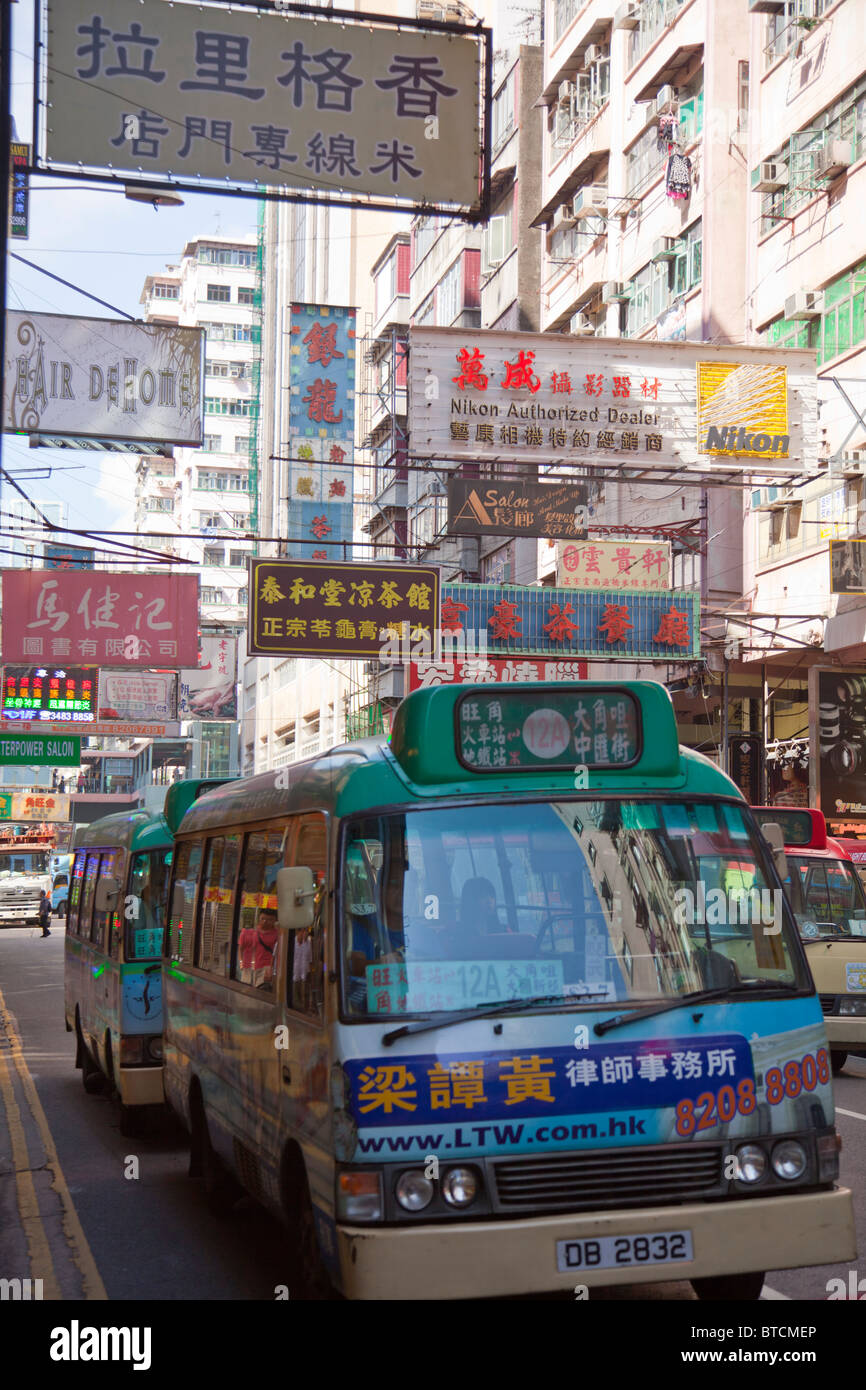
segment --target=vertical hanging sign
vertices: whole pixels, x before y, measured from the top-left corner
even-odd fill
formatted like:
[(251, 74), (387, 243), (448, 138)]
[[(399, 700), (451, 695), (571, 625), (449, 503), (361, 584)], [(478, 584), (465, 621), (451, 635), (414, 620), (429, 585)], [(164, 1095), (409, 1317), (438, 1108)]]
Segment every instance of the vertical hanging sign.
[(290, 558), (340, 561), (352, 559), (354, 422), (355, 418), (356, 312), (354, 308), (292, 304), (291, 309), (290, 385), (288, 551)]

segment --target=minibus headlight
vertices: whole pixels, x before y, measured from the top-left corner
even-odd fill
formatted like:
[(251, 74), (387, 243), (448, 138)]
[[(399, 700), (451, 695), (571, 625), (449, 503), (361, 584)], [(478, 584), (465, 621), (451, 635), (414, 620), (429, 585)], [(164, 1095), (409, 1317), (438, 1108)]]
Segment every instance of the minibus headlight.
[(479, 1189), (478, 1175), (472, 1168), (458, 1167), (447, 1170), (442, 1180), (442, 1196), (446, 1202), (455, 1207), (466, 1207), (474, 1201)]
[(339, 1172), (337, 1180), (337, 1218), (349, 1221), (370, 1221), (381, 1220), (383, 1215), (382, 1182), (381, 1175), (378, 1171), (362, 1170)]
[(866, 1015), (866, 998), (857, 998), (849, 996), (841, 996), (839, 1003), (839, 1015)]
[(145, 1047), (148, 1059), (156, 1063), (161, 1064), (163, 1060), (163, 1044), (162, 1037), (158, 1035), (156, 1036), (148, 1037), (145, 1042)]
[(434, 1190), (433, 1181), (426, 1177), (420, 1170), (407, 1170), (400, 1175), (395, 1186), (395, 1194), (399, 1203), (405, 1210), (413, 1212), (420, 1211), (427, 1207), (433, 1198)]
[(807, 1156), (802, 1144), (795, 1140), (784, 1140), (775, 1146), (772, 1153), (772, 1167), (777, 1176), (783, 1179), (792, 1180), (800, 1178), (806, 1170), (807, 1164)]
[(744, 1144), (736, 1150), (735, 1155), (738, 1165), (737, 1181), (745, 1183), (754, 1183), (759, 1181), (764, 1175), (767, 1169), (767, 1156), (765, 1152), (758, 1144)]
[(818, 1168), (818, 1181), (832, 1181), (839, 1177), (839, 1142), (836, 1133), (831, 1134), (819, 1136), (817, 1140)]
[(120, 1065), (132, 1065), (141, 1064), (144, 1059), (145, 1038), (141, 1036), (122, 1036), (120, 1040)]

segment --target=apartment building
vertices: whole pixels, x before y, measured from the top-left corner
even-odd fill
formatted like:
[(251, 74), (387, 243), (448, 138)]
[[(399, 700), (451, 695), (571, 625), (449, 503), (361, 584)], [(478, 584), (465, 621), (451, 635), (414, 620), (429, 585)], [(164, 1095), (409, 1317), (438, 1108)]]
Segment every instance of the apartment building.
[(176, 448), (172, 459), (144, 455), (137, 467), (135, 524), (154, 550), (192, 557), (201, 567), (201, 619), (220, 626), (242, 627), (246, 622), (247, 556), (255, 551), (257, 476), (257, 437), (261, 352), (261, 282), (256, 239), (201, 238), (188, 242), (178, 265), (147, 277), (141, 297), (145, 320), (201, 327), (206, 331), (204, 436), (202, 449)]
[(68, 524), (68, 508), (66, 502), (36, 499), (32, 502), (7, 491), (2, 502), (6, 529), (19, 534), (13, 534), (4, 539), (4, 568), (41, 568), (58, 546), (65, 546), (67, 537), (61, 533), (56, 542), (44, 542), (37, 533), (44, 532), (43, 518), (62, 530)]

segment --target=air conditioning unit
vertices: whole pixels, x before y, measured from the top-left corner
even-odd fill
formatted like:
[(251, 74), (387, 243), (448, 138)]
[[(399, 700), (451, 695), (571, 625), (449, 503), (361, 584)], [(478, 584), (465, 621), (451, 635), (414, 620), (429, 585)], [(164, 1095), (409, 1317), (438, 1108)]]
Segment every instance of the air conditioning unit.
[(608, 193), (606, 185), (596, 184), (583, 186), (575, 196), (573, 204), (573, 219), (578, 220), (585, 217), (605, 215), (607, 211)]
[(595, 326), (590, 317), (586, 314), (579, 312), (572, 315), (569, 324), (569, 331), (571, 335), (578, 336), (586, 336), (595, 334)]
[(640, 5), (633, 0), (627, 0), (627, 3), (620, 5), (614, 13), (613, 24), (613, 30), (632, 30), (638, 28), (640, 21), (639, 16)]
[(601, 46), (596, 44), (590, 44), (585, 51), (583, 62), (583, 69), (585, 70), (598, 61), (603, 57), (607, 56), (605, 52)]
[(830, 180), (836, 178), (848, 168), (852, 161), (851, 143), (843, 140), (828, 140), (816, 158), (814, 165), (815, 177), (821, 180)]
[(676, 238), (664, 236), (656, 239), (653, 244), (651, 259), (654, 262), (668, 261), (676, 257)]
[(656, 114), (659, 114), (668, 108), (672, 103), (674, 99), (674, 90), (671, 85), (667, 84), (660, 88), (656, 98), (655, 105)]
[(573, 86), (569, 81), (565, 81), (559, 84), (557, 95), (557, 100), (560, 105), (570, 104), (572, 98)]
[(807, 320), (821, 316), (823, 301), (823, 295), (816, 291), (801, 290), (785, 299), (784, 318), (790, 320)]
[(774, 162), (765, 162), (759, 165), (758, 178), (752, 185), (752, 190), (763, 193), (776, 191), (787, 187), (789, 179), (788, 168), (784, 162), (778, 161)]
[(576, 219), (574, 210), (574, 206), (571, 202), (567, 202), (560, 205), (554, 212), (551, 226), (551, 230), (554, 231), (573, 226)]
[(842, 469), (842, 476), (846, 478), (855, 478), (862, 477), (866, 469), (866, 451), (854, 451), (860, 454), (860, 458), (854, 458), (850, 454), (846, 454), (843, 460)]
[(605, 304), (628, 301), (629, 294), (626, 286), (620, 282), (605, 282), (602, 292), (602, 302)]
[(784, 12), (784, 0), (749, 0), (749, 13), (758, 14), (772, 14)]
[(844, 461), (854, 464), (866, 465), (866, 449), (861, 448), (845, 451), (844, 456)]

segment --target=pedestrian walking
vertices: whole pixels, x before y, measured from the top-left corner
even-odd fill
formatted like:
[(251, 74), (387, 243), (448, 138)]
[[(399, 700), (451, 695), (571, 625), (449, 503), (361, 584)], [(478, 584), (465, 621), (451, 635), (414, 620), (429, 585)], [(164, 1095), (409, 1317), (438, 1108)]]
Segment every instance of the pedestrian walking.
[(78, 794), (82, 794), (84, 791), (85, 783), (85, 779), (83, 773), (79, 773), (77, 781), (77, 790)]
[(39, 921), (42, 928), (42, 936), (46, 937), (50, 935), (51, 904), (49, 894), (43, 889), (40, 896), (39, 911)]

